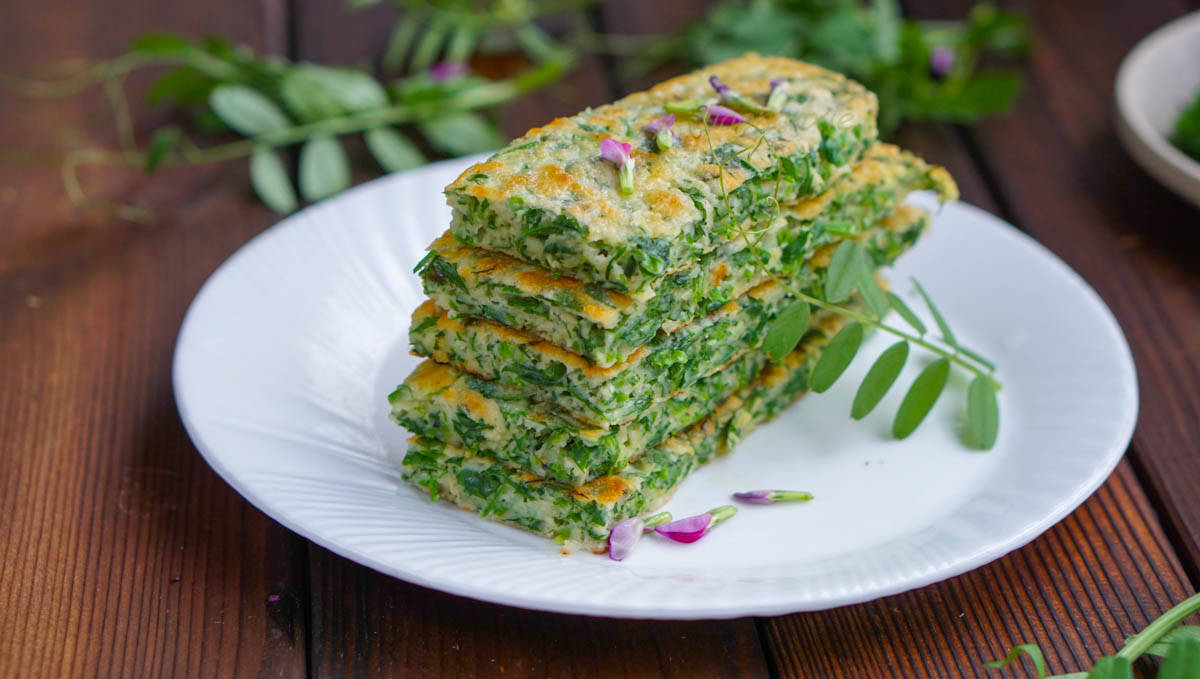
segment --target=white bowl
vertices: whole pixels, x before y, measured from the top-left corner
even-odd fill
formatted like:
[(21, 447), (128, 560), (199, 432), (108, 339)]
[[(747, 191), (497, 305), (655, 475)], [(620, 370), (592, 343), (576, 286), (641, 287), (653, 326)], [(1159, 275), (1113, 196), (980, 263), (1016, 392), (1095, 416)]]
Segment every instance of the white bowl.
[(1125, 58), (1118, 72), (1116, 83), (1117, 125), (1119, 137), (1134, 160), (1153, 177), (1200, 208), (1200, 164), (1169, 143), (1168, 137), (1180, 112), (1193, 100), (1200, 87), (1200, 12), (1193, 12), (1163, 26), (1141, 40)]

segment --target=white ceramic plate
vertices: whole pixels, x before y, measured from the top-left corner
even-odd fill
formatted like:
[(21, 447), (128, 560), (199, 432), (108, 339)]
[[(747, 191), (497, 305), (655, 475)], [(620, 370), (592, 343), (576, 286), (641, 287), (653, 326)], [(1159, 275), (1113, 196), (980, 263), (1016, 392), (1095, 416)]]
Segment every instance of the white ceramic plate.
[[(707, 618), (777, 614), (860, 602), (948, 578), (996, 558), (1040, 535), (1092, 493), (1119, 460), (1131, 435), (1137, 404), (1135, 372), (1128, 347), (1113, 317), (1090, 287), (1052, 254), (1002, 221), (966, 204), (946, 205), (928, 235), (891, 275), (916, 309), (907, 276), (919, 276), (965, 343), (997, 360), (1003, 385), (1001, 438), (991, 452), (969, 451), (959, 443), (966, 380), (956, 377), (919, 431), (903, 443), (890, 440), (890, 421), (905, 388), (894, 388), (874, 414), (858, 424), (847, 417), (855, 387), (870, 362), (890, 341), (877, 334), (839, 384), (826, 394), (809, 397), (686, 481), (668, 508), (680, 517), (726, 503), (732, 491), (768, 487), (810, 490), (817, 498), (806, 505), (747, 506), (702, 541), (686, 546), (648, 537), (623, 564), (584, 552), (562, 557), (553, 542), (478, 518), (402, 483), (398, 469), (407, 434), (388, 420), (385, 397), (417, 362), (407, 352), (407, 319), (423, 296), (412, 268), (449, 219), (440, 190), (468, 163), (463, 159), (372, 182), (287, 219), (250, 242), (215, 273), (198, 295), (184, 321), (176, 351), (173, 380), (179, 408), (192, 440), (216, 471), (255, 505), (291, 529), (350, 559), (414, 583), (474, 598), (535, 609), (622, 617)], [(911, 380), (923, 361), (911, 359), (901, 383)]]
[(1200, 12), (1194, 12), (1162, 26), (1139, 42), (1121, 63), (1116, 82), (1117, 124), (1119, 137), (1130, 154), (1150, 175), (1195, 205), (1200, 206), (1200, 164), (1179, 150), (1167, 140), (1181, 111), (1194, 100), (1200, 87)]

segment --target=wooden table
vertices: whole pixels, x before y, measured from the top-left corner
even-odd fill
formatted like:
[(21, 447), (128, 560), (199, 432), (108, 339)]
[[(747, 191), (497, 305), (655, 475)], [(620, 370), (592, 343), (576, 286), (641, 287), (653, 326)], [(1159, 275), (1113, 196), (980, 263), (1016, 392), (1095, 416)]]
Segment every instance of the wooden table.
[[(1141, 387), (1141, 417), (1127, 458), (1093, 498), (1033, 544), (974, 572), (921, 590), (837, 610), (764, 619), (688, 622), (625, 621), (543, 614), (471, 601), (406, 584), (340, 558), (289, 532), (241, 499), (207, 467), (184, 433), (170, 393), (171, 356), (180, 320), (194, 293), (220, 262), (274, 219), (250, 197), (245, 164), (166, 172), (148, 181), (136, 172), (89, 172), (84, 178), (93, 193), (154, 206), (159, 218), (150, 226), (72, 210), (50, 156), (72, 140), (114, 144), (98, 94), (45, 103), (0, 94), (0, 677), (504, 676), (517, 677), (970, 677), (987, 675), (980, 665), (1018, 642), (1038, 641), (1057, 671), (1078, 670), (1196, 588), (1200, 573), (1200, 230), (1196, 212), (1141, 173), (1116, 143), (1111, 115), (1113, 78), (1120, 59), (1140, 36), (1198, 3), (1175, 0), (1093, 3), (1055, 1), (1024, 4), (1037, 30), (1027, 89), (1015, 113), (966, 130), (940, 126), (904, 129), (898, 141), (951, 168), (967, 200), (999, 214), (1048, 246), (1088, 279), (1113, 309), (1133, 346)], [(306, 0), (204, 3), (9, 0), (0, 12), (0, 72), (28, 72), (49, 61), (116, 54), (134, 34), (153, 29), (221, 33), (263, 50), (316, 61), (346, 61), (380, 53), (394, 9), (349, 15), (338, 2)], [(593, 57), (562, 87), (504, 110), (508, 133), (616, 97), (610, 61)], [(700, 10), (688, 0), (614, 0), (590, 17), (608, 31), (641, 32), (671, 29)], [(908, 10), (921, 17), (960, 17), (967, 11), (964, 0), (914, 0)]]

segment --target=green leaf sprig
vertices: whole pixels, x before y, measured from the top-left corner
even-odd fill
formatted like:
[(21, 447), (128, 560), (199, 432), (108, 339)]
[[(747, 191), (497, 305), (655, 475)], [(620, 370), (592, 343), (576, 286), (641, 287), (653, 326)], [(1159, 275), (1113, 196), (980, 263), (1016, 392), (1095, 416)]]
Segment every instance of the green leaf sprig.
[[(893, 386), (909, 357), (911, 345), (919, 346), (938, 357), (923, 368), (905, 394), (893, 422), (892, 433), (899, 440), (911, 435), (926, 417), (943, 392), (953, 365), (974, 376), (967, 394), (967, 421), (962, 440), (970, 447), (990, 450), (998, 439), (999, 411), (996, 393), (1001, 386), (994, 376), (995, 364), (961, 344), (925, 289), (914, 279), (914, 283), (942, 336), (933, 339), (921, 319), (895, 294), (881, 290), (865, 252), (857, 241), (847, 238), (835, 248), (824, 276), (824, 298), (815, 297), (798, 288), (793, 281), (776, 275), (770, 277), (797, 299), (777, 316), (768, 329), (763, 346), (771, 358), (777, 362), (792, 351), (808, 327), (813, 308), (833, 312), (851, 320), (826, 345), (810, 375), (810, 389), (819, 394), (832, 387), (857, 356), (868, 328), (895, 335), (900, 340), (877, 357), (858, 389), (850, 412), (853, 419), (861, 419), (870, 413)], [(710, 155), (717, 166), (739, 162), (742, 155), (752, 154), (764, 144), (769, 155), (772, 151), (763, 130), (746, 121), (757, 133), (756, 142), (723, 159), (716, 154), (707, 122), (703, 122)], [(757, 256), (763, 271), (770, 271), (745, 225), (733, 223), (729, 227), (741, 233), (749, 251)], [(884, 323), (884, 318), (894, 309), (911, 327), (913, 332)], [(723, 172), (716, 173), (729, 220), (734, 213), (730, 205)], [(866, 305), (865, 313), (841, 304), (856, 292)], [(775, 209), (765, 220), (773, 221), (780, 211), (776, 184)], [(761, 234), (765, 229), (752, 229)]]
[(1133, 663), (1145, 654), (1163, 658), (1157, 674), (1158, 679), (1194, 679), (1200, 676), (1200, 627), (1180, 624), (1190, 615), (1200, 611), (1200, 594), (1196, 594), (1168, 610), (1139, 633), (1128, 639), (1125, 644), (1116, 654), (1098, 659), (1090, 670), (1049, 676), (1043, 653), (1037, 644), (1023, 644), (1015, 647), (1002, 659), (985, 663), (984, 667), (996, 670), (1004, 669), (1022, 657), (1028, 657), (1033, 664), (1036, 679), (1133, 679)]
[(643, 73), (666, 61), (681, 61), (697, 67), (739, 56), (748, 51), (795, 58), (819, 64), (858, 80), (878, 95), (880, 101), (879, 128), (887, 135), (906, 120), (940, 120), (962, 123), (1009, 110), (1022, 84), (1019, 71), (1008, 69), (980, 70), (984, 58), (1019, 56), (1029, 49), (1030, 39), (1024, 16), (983, 3), (975, 7), (964, 21), (919, 21), (903, 18), (896, 0), (725, 0), (714, 5), (704, 18), (672, 37), (648, 47), (630, 71)]
[[(351, 184), (350, 162), (341, 141), (350, 135), (361, 135), (369, 152), (384, 172), (405, 170), (428, 162), (414, 136), (437, 152), (459, 156), (498, 148), (505, 140), (493, 123), (480, 113), (557, 81), (573, 64), (576, 52), (537, 29), (534, 21), (547, 15), (575, 11), (596, 0), (527, 1), (397, 0), (413, 11), (403, 14), (384, 62), (391, 73), (407, 69), (408, 75), (386, 83), (361, 69), (319, 65), (260, 55), (212, 36), (198, 39), (160, 32), (135, 38), (128, 52), (109, 61), (82, 64), (55, 81), (26, 81), (0, 75), (0, 84), (14, 85), (33, 97), (67, 96), (95, 84), (103, 85), (118, 129), (119, 148), (88, 148), (69, 151), (62, 160), (63, 187), (75, 206), (108, 206), (125, 219), (147, 220), (149, 211), (135, 206), (113, 206), (87, 196), (81, 184), (78, 169), (85, 166), (133, 166), (151, 174), (168, 167), (193, 166), (249, 158), (252, 185), (259, 198), (276, 213), (295, 211), (302, 199), (314, 202), (338, 193)], [(132, 118), (122, 85), (126, 75), (147, 67), (169, 68), (147, 90), (147, 105), (169, 104), (190, 115), (196, 131), (203, 133), (233, 132), (244, 138), (201, 148), (175, 125), (157, 129), (143, 147), (134, 140)], [(464, 63), (490, 39), (503, 34), (513, 38), (511, 48), (524, 52), (530, 66), (505, 80), (489, 80), (467, 72)], [(295, 144), (299, 150), (295, 184), (287, 162), (275, 151)], [(396, 42), (410, 32), (413, 42), (405, 46)], [(440, 58), (450, 69), (430, 68)]]

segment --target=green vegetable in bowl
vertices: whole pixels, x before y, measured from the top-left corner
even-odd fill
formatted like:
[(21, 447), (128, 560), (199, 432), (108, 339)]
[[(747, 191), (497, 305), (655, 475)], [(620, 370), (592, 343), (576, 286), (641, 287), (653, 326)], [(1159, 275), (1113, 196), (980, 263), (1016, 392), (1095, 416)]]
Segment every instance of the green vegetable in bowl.
[(1200, 161), (1200, 91), (1198, 91), (1193, 100), (1180, 114), (1175, 123), (1174, 128), (1169, 138), (1173, 145), (1195, 160)]

